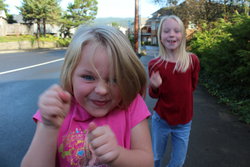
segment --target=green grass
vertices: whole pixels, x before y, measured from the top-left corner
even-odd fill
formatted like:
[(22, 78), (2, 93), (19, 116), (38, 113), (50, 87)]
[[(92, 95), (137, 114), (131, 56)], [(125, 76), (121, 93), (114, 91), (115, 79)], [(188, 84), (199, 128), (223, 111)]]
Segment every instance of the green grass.
[(9, 42), (22, 41), (29, 40), (27, 41), (34, 40), (35, 37), (31, 35), (22, 35), (20, 36), (0, 36), (0, 42)]
[(46, 35), (45, 37), (43, 36), (38, 39), (34, 36), (30, 35), (22, 35), (18, 36), (0, 36), (0, 43), (3, 42), (8, 42), (25, 41), (32, 41), (30, 42), (39, 41), (37, 40), (44, 42), (55, 42), (60, 46), (67, 47), (69, 44), (71, 40), (72, 39), (67, 38), (63, 39), (63, 38), (56, 37), (52, 35)]

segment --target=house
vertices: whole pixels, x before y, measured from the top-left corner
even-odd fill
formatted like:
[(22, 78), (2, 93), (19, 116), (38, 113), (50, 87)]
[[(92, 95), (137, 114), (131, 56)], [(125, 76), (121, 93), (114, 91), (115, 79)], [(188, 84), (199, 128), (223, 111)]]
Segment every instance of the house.
[[(176, 13), (176, 11), (174, 11), (174, 8), (167, 7), (163, 7), (165, 8), (162, 8), (153, 13), (151, 18), (148, 19), (146, 23), (141, 29), (141, 39), (145, 44), (158, 45), (157, 34), (158, 29), (160, 22), (162, 18), (163, 17), (167, 15), (171, 15)], [(186, 30), (187, 38), (189, 38), (189, 35), (193, 33), (196, 28), (196, 25), (191, 22), (184, 19), (183, 21), (187, 28)], [(182, 10), (184, 7), (185, 9), (185, 2), (181, 3), (175, 10)]]
[[(8, 24), (6, 16), (4, 11), (2, 9), (0, 12), (0, 36), (13, 35), (32, 35), (36, 33), (37, 31), (37, 24), (33, 23), (34, 24), (28, 24), (23, 21), (23, 19), (22, 15), (13, 15), (13, 19), (18, 23)], [(51, 34), (56, 36), (60, 36), (59, 35), (60, 26), (56, 25), (48, 24), (46, 24), (46, 32), (47, 34)], [(41, 30), (43, 34), (43, 25), (41, 25)]]
[(142, 40), (144, 43), (148, 43), (152, 45), (156, 45), (158, 44), (157, 37), (157, 32), (160, 22), (161, 18), (165, 16), (165, 15), (169, 15), (173, 13), (174, 12), (170, 9), (166, 10), (166, 8), (161, 8), (152, 14), (152, 17), (148, 19), (144, 27), (142, 27), (141, 32), (142, 32), (141, 35)]
[(123, 34), (126, 34), (127, 28), (123, 27), (124, 26), (119, 26), (118, 30), (119, 29), (122, 33), (123, 31)]
[[(134, 22), (130, 22), (129, 20), (128, 25), (128, 26), (126, 34), (127, 34), (129, 38), (133, 38), (134, 36)], [(138, 35), (141, 36), (143, 32), (142, 32), (143, 27), (146, 25), (148, 18), (140, 18), (139, 21), (139, 30), (140, 28), (141, 32), (138, 33), (142, 33)], [(142, 39), (141, 37), (141, 41), (144, 41)], [(146, 35), (145, 33), (144, 35)]]
[(30, 32), (29, 28), (25, 25), (21, 24), (20, 22), (12, 24), (8, 24), (6, 15), (4, 10), (1, 10), (0, 13), (0, 36), (13, 35), (29, 34)]
[[(157, 45), (157, 32), (160, 21), (163, 16), (168, 15), (173, 11), (167, 10), (164, 8), (162, 8), (157, 11), (153, 13), (151, 18), (140, 18), (139, 29), (140, 27), (140, 35), (138, 35), (142, 38), (140, 38), (141, 42), (147, 45), (148, 44), (153, 45)], [(134, 23), (129, 23), (128, 28), (128, 33), (127, 33), (129, 37), (133, 37), (134, 35)]]
[(7, 24), (7, 18), (4, 10), (0, 10), (0, 36), (5, 36), (7, 33), (7, 26), (8, 22)]
[(160, 18), (152, 17), (153, 18), (149, 18), (146, 23), (141, 29), (141, 41), (145, 43), (146, 44), (157, 44), (157, 31), (160, 20)]
[[(19, 34), (27, 34), (32, 35), (36, 33), (37, 33), (37, 24), (33, 23), (34, 24), (28, 24), (24, 22), (23, 17), (22, 15), (14, 15), (14, 20), (18, 21), (17, 22), (17, 23), (11, 25), (14, 27), (12, 31), (9, 32), (10, 35)], [(49, 24), (46, 24), (46, 34), (51, 34), (57, 36), (59, 36), (59, 31), (61, 26)], [(42, 23), (40, 29), (41, 27), (41, 33), (43, 33), (43, 25)], [(19, 29), (16, 28), (19, 27)], [(20, 28), (21, 27), (23, 28)]]

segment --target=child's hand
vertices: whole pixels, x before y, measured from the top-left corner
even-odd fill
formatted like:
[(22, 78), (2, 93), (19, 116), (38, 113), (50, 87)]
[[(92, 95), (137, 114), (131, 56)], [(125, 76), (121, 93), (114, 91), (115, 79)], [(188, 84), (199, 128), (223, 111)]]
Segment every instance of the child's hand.
[(89, 125), (89, 131), (88, 136), (89, 142), (95, 154), (100, 162), (105, 164), (110, 163), (117, 159), (120, 154), (120, 147), (117, 143), (116, 137), (115, 135), (109, 126), (105, 126), (97, 127), (98, 126), (94, 123), (92, 121)]
[(71, 99), (71, 95), (67, 92), (62, 89), (59, 85), (53, 85), (40, 96), (39, 99), (38, 105), (40, 109), (44, 125), (56, 128), (60, 128), (61, 125), (69, 110), (70, 106)]
[(159, 87), (162, 83), (162, 79), (159, 73), (159, 71), (153, 72), (155, 71), (153, 71), (150, 77), (150, 85), (155, 89), (159, 88)]

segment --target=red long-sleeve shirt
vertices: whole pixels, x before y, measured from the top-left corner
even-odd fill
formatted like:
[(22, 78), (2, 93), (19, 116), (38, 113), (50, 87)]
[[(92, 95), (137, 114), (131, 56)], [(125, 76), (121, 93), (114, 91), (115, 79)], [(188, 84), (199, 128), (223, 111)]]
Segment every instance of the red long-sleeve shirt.
[(171, 125), (183, 124), (187, 123), (192, 120), (193, 114), (193, 92), (195, 89), (198, 82), (198, 75), (200, 70), (200, 66), (198, 57), (194, 54), (190, 54), (192, 61), (192, 65), (188, 68), (186, 72), (181, 72), (173, 71), (176, 63), (164, 61), (159, 62), (159, 58), (154, 59), (149, 62), (148, 67), (149, 75), (150, 77), (153, 70), (154, 72), (159, 71), (160, 75), (162, 79), (162, 84), (156, 91), (149, 87), (149, 95), (153, 98), (159, 98), (154, 108), (155, 111), (159, 114), (161, 118), (165, 120)]

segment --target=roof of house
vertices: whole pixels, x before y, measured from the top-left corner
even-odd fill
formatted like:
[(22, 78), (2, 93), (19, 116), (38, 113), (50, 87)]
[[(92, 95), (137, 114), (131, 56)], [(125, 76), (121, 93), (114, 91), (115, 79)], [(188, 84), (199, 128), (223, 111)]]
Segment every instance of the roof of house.
[(148, 19), (149, 18), (140, 18), (140, 23), (141, 25), (145, 25)]
[(18, 23), (25, 23), (23, 19), (23, 17), (20, 13), (19, 15), (13, 15), (13, 19)]
[(4, 10), (0, 10), (0, 17), (4, 18), (5, 20), (7, 18)]

